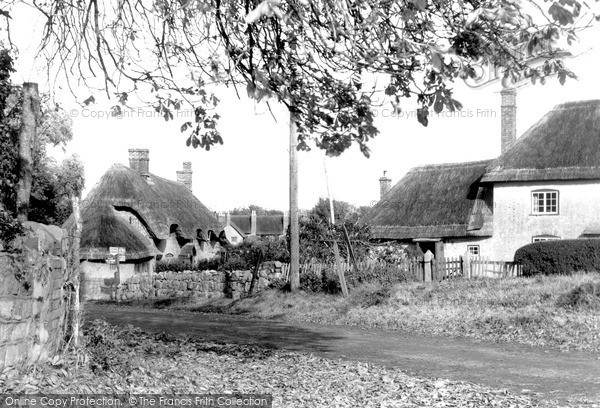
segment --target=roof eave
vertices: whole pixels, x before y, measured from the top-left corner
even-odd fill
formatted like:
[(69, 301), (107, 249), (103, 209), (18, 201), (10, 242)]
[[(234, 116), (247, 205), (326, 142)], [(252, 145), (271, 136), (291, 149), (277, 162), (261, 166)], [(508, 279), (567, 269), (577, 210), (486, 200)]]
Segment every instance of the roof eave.
[(558, 168), (536, 169), (496, 169), (488, 172), (482, 177), (482, 182), (494, 183), (505, 182), (532, 181), (551, 181), (574, 180), (589, 180), (600, 179), (600, 167), (556, 167)]

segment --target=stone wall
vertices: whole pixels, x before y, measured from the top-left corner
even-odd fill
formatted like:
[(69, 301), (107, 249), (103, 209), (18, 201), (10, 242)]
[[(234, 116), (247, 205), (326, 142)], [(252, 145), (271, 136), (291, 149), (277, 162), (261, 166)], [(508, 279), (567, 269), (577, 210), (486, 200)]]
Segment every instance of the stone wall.
[(119, 297), (123, 300), (151, 298), (187, 298), (191, 297), (202, 298), (221, 298), (225, 296), (224, 293), (226, 278), (225, 273), (214, 271), (203, 271), (199, 272), (186, 271), (182, 272), (163, 272), (157, 273), (151, 276), (145, 275), (134, 276), (121, 285), (119, 293)]
[(58, 351), (62, 340), (66, 313), (68, 293), (63, 289), (66, 279), (66, 268), (63, 258), (32, 249), (24, 248), (21, 254), (0, 253), (0, 370), (7, 366), (27, 365), (43, 361), (52, 356)]
[[(157, 298), (199, 298), (214, 299), (226, 297), (236, 299), (246, 296), (250, 289), (252, 278), (252, 271), (235, 271), (231, 272), (217, 271), (185, 271), (183, 272), (160, 272), (150, 276), (146, 275), (134, 276), (126, 281), (120, 286), (119, 297), (123, 300)], [(259, 270), (258, 290), (267, 286), (274, 280), (281, 277), (281, 264), (277, 262), (265, 262)]]

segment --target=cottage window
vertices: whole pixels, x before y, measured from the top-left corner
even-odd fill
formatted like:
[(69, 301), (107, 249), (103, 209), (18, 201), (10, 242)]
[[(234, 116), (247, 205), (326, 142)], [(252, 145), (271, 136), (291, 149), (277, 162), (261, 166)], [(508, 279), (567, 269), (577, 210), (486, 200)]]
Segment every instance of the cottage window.
[(532, 214), (558, 214), (559, 205), (558, 200), (558, 191), (554, 190), (539, 190), (532, 192)]
[(232, 236), (231, 239), (232, 243), (237, 243), (238, 239), (238, 237), (236, 236)]
[(468, 245), (467, 248), (467, 252), (472, 255), (479, 256), (480, 254), (480, 246), (478, 245)]
[(532, 241), (533, 243), (537, 242), (553, 240), (559, 240), (560, 238), (561, 237), (550, 235), (538, 235), (540, 236), (536, 236), (532, 237)]

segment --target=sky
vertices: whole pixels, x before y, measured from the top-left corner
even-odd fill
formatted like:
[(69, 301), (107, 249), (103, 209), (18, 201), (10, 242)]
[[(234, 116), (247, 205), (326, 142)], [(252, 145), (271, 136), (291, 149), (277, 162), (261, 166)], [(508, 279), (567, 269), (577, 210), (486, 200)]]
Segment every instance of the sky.
[[(108, 104), (83, 107), (68, 93), (60, 100), (73, 120), (74, 137), (65, 151), (52, 152), (58, 160), (71, 153), (77, 153), (85, 164), (86, 195), (113, 163), (128, 164), (128, 148), (148, 148), (150, 152), (150, 172), (172, 180), (184, 161), (192, 161), (194, 194), (212, 211), (225, 211), (254, 204), (270, 209), (286, 210), (289, 202), (289, 174), (288, 155), (289, 129), (288, 114), (282, 106), (272, 105), (273, 115), (264, 104), (257, 104), (243, 96), (239, 100), (231, 89), (220, 89), (220, 130), (225, 143), (208, 151), (184, 146), (187, 135), (180, 132), (179, 128), (190, 112), (184, 111), (172, 121), (166, 122), (149, 110), (135, 110), (122, 118), (110, 117), (107, 113)], [(311, 152), (299, 152), (299, 206), (303, 209), (312, 208), (319, 198), (327, 196), (325, 165), (333, 198), (355, 204), (371, 206), (379, 199), (379, 179), (386, 170), (394, 185), (412, 167), (427, 164), (482, 160), (497, 157), (500, 152), (500, 83), (496, 82), (476, 90), (458, 82), (454, 86), (455, 96), (464, 106), (460, 114), (432, 116), (428, 126), (424, 127), (417, 122), (414, 102), (404, 102), (401, 116), (392, 116), (389, 104), (377, 111), (376, 125), (381, 133), (370, 142), (371, 157), (366, 159), (356, 146), (338, 157), (328, 158), (315, 147)], [(544, 85), (526, 85), (519, 88), (517, 96), (517, 133), (518, 137), (557, 104), (575, 100), (600, 99), (600, 49), (597, 45), (600, 29), (596, 26), (582, 36), (574, 51), (575, 57), (566, 60), (566, 65), (578, 75), (579, 80), (570, 80), (562, 87), (555, 78)], [(43, 21), (26, 11), (13, 12), (13, 20), (29, 18), (31, 25), (21, 26), (21, 32), (15, 32), (14, 39), (20, 50), (16, 73), (12, 78), (15, 83), (27, 81), (45, 83), (43, 61), (36, 57), (37, 36)]]

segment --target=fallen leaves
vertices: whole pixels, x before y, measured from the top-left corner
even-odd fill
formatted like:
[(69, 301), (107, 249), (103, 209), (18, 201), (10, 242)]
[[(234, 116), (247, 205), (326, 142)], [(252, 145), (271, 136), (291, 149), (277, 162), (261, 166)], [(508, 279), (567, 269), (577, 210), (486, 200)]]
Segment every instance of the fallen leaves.
[[(275, 407), (516, 407), (529, 407), (536, 406), (533, 396), (513, 395), (504, 390), (495, 390), (469, 383), (409, 376), (399, 369), (391, 369), (367, 363), (327, 359), (308, 354), (287, 352), (250, 345), (217, 344), (165, 334), (149, 334), (133, 328), (118, 329), (105, 323), (93, 322), (86, 331), (87, 349), (52, 361), (45, 365), (24, 372), (13, 369), (6, 370), (0, 374), (0, 392), (27, 393), (152, 393), (171, 394), (194, 393), (264, 393), (273, 395)], [(89, 363), (82, 366), (82, 353)]]

